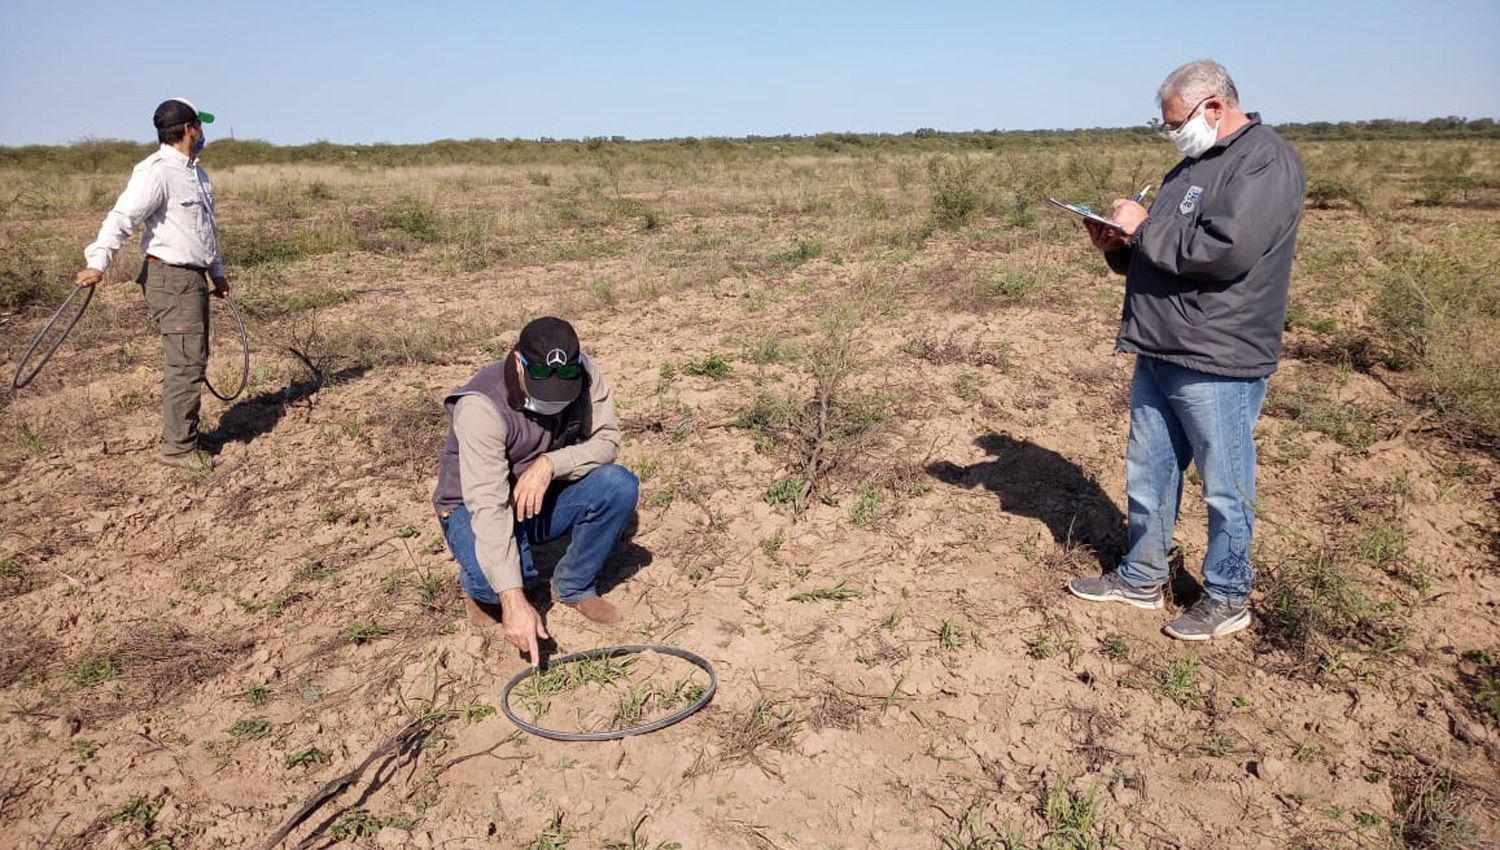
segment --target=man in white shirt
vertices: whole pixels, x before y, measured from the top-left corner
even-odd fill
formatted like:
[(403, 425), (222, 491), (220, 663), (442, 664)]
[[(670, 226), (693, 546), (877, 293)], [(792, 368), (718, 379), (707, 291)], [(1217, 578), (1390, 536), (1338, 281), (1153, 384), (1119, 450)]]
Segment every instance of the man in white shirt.
[(84, 250), (87, 265), (74, 280), (80, 287), (99, 284), (113, 256), (139, 225), (145, 225), (140, 248), (146, 259), (136, 279), (142, 286), (148, 308), (161, 334), (164, 354), (163, 423), (160, 462), (169, 466), (201, 470), (212, 465), (197, 447), (200, 400), (208, 354), (208, 291), (223, 298), (229, 291), (218, 242), (211, 183), (196, 159), (204, 144), (203, 124), (213, 122), (213, 115), (201, 112), (186, 99), (174, 98), (159, 104), (153, 118), (161, 147), (134, 167), (130, 180), (101, 226), (97, 239)]

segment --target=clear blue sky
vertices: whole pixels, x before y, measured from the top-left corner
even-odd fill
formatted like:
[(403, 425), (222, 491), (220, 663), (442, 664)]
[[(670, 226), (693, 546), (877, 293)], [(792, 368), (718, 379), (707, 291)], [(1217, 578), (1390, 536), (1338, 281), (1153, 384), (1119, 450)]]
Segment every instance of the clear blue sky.
[(1121, 126), (1153, 115), (1153, 91), (1166, 71), (1183, 61), (1208, 55), (1229, 66), (1247, 106), (1273, 121), (1500, 116), (1500, 1), (1378, 2), (995, 2), (515, 2), (284, 0), (167, 3), (0, 0), (0, 144), (51, 143), (87, 137), (151, 139), (150, 112), (162, 98), (181, 94), (220, 116), (210, 133), (288, 143), (325, 139), (342, 142), (423, 141), (441, 138), (722, 135), (944, 129)]

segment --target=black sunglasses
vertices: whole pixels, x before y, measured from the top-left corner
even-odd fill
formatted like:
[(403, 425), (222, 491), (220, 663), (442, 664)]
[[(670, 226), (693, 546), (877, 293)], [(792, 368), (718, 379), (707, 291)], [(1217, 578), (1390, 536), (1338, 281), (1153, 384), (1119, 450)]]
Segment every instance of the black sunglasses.
[(545, 380), (550, 378), (554, 375), (565, 380), (576, 380), (582, 375), (583, 367), (579, 361), (568, 362), (555, 367), (544, 363), (533, 363), (518, 352), (526, 375), (533, 380)]

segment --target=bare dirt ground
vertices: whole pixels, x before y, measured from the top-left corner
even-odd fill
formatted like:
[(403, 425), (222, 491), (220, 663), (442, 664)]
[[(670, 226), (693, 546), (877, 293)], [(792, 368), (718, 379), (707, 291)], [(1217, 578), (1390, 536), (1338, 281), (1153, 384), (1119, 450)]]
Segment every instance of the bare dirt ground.
[[(1184, 570), (1169, 612), (1085, 605), (1062, 592), (1066, 579), (1111, 566), (1122, 547), (1128, 359), (1111, 355), (1120, 288), (1072, 228), (1043, 214), (1022, 233), (995, 221), (908, 238), (927, 206), (888, 163), (875, 191), (850, 189), (861, 166), (789, 162), (767, 173), (724, 168), (693, 183), (636, 173), (614, 192), (650, 206), (656, 219), (542, 220), (541, 208), (569, 197), (519, 169), (352, 174), (243, 169), (218, 176), (222, 216), (245, 241), (279, 189), (300, 198), (312, 180), (338, 200), (431, 191), (436, 215), (491, 211), (497, 255), (470, 268), (466, 246), (433, 241), (325, 251), (230, 269), (253, 316), (255, 383), (241, 401), (203, 405), (219, 468), (201, 475), (156, 467), (158, 357), (133, 286), (105, 287), (78, 337), (33, 388), (5, 396), (0, 673), (0, 845), (20, 847), (258, 847), (312, 795), (404, 729), (409, 734), (292, 833), (285, 846), (739, 848), (1494, 847), (1500, 827), (1500, 738), (1483, 679), (1500, 647), (1496, 457), (1427, 426), (1381, 372), (1329, 361), (1317, 332), (1295, 327), (1262, 424), (1256, 628), (1202, 647), (1171, 643), (1159, 630), (1193, 592), (1206, 518), (1190, 486), (1178, 532)], [(659, 734), (595, 745), (525, 737), (493, 710), (501, 685), (523, 665), (500, 638), (467, 624), (429, 500), (444, 394), (503, 351), (526, 318), (547, 312), (569, 317), (615, 384), (629, 436), (621, 460), (643, 479), (638, 527), (612, 563), (609, 596), (629, 611), (624, 627), (603, 630), (556, 606), (547, 615), (560, 651), (649, 640), (689, 648), (714, 662), (723, 682), (708, 710)], [(1374, 237), (1353, 211), (1309, 210), (1304, 257)], [(46, 312), (41, 307), (5, 319), (5, 375)], [(38, 225), (87, 243), (98, 209), (39, 216)], [(1391, 232), (1418, 241), (1446, 226), (1448, 211), (1413, 210)], [(1359, 272), (1360, 257), (1299, 271), (1299, 293)], [(831, 430), (806, 439), (819, 388), (831, 388)], [(1494, 234), (1494, 210), (1464, 210), (1466, 226)], [(874, 196), (886, 203), (868, 231), (850, 229)], [(1359, 304), (1330, 299), (1324, 312), (1359, 315)], [(129, 279), (134, 261), (122, 256), (111, 278)]]

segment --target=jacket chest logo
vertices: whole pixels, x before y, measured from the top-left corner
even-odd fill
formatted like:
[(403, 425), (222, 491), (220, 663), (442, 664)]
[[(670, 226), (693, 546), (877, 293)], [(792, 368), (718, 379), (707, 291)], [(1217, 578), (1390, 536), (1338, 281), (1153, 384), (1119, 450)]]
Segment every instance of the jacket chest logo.
[(1203, 186), (1192, 185), (1188, 190), (1179, 206), (1179, 213), (1184, 215), (1192, 213), (1196, 209), (1198, 201), (1203, 193)]

